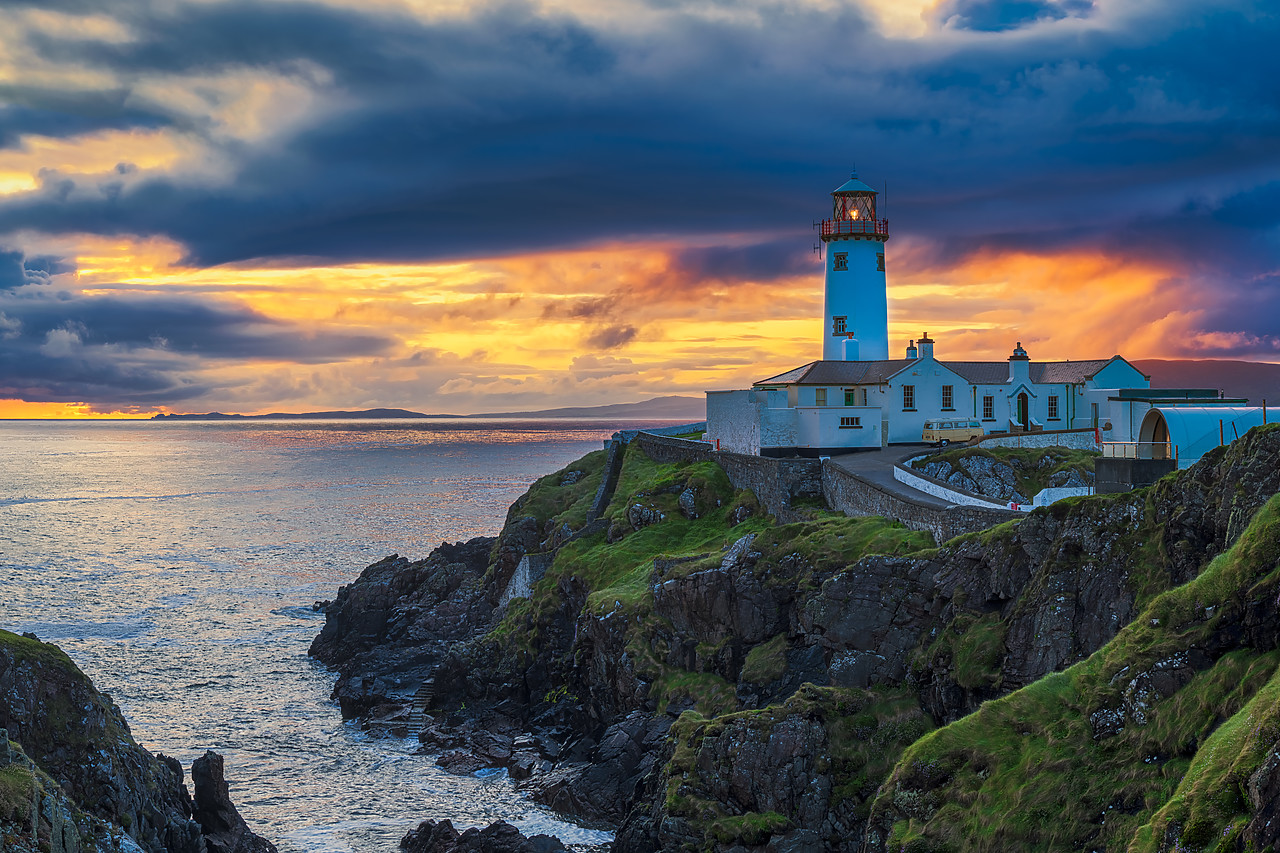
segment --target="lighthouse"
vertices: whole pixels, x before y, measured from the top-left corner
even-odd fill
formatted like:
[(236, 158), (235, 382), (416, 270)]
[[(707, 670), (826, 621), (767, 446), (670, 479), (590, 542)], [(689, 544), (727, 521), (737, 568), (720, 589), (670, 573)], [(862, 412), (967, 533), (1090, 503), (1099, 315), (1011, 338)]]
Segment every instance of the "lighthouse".
[(877, 192), (858, 179), (856, 171), (848, 181), (832, 192), (833, 204), (832, 218), (821, 222), (821, 239), (826, 245), (826, 263), (824, 283), (824, 321), (822, 359), (827, 360), (852, 360), (867, 361), (888, 359), (887, 298), (885, 263), (885, 244), (888, 238), (888, 222), (877, 217)]

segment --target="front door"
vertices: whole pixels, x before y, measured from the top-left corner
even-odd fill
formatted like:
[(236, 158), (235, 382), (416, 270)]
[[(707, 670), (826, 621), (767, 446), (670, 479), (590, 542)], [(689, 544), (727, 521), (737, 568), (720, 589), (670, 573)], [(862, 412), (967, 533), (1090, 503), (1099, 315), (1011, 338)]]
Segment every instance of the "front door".
[(1024, 393), (1019, 393), (1017, 400), (1017, 421), (1023, 431), (1029, 431), (1029, 403), (1028, 396)]

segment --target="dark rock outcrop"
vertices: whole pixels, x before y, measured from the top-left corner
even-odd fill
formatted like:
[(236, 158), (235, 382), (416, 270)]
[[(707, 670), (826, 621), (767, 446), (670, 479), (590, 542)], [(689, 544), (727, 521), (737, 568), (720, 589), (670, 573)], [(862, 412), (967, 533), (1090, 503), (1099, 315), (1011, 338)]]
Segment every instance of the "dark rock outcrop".
[(229, 787), (224, 774), (224, 758), (211, 750), (207, 752), (192, 763), (191, 773), (194, 790), (193, 818), (199, 823), (205, 840), (207, 853), (276, 853), (275, 845), (252, 833), (230, 798)]
[(0, 725), (42, 771), (52, 777), (80, 808), (107, 824), (123, 828), (140, 847), (154, 853), (203, 853), (204, 847), (198, 825), (191, 820), (191, 806), (179, 762), (150, 753), (136, 744), (120, 711), (108, 696), (97, 691), (86, 677), (59, 648), (31, 638), (0, 632)]
[(498, 821), (482, 829), (470, 828), (459, 834), (448, 819), (437, 822), (428, 820), (420, 824), (418, 828), (409, 832), (400, 842), (400, 848), (408, 853), (569, 853), (557, 838), (545, 835), (525, 836), (514, 827), (503, 821)]
[(494, 583), (484, 584), (490, 553), (496, 550), (499, 565), (509, 564), (508, 580), (524, 552), (520, 549), (537, 541), (536, 525), (518, 521), (513, 533), (496, 542), (491, 538), (476, 538), (464, 543), (443, 543), (426, 559), (412, 562), (394, 554), (366, 568), (357, 581), (342, 587), (327, 608), (325, 626), (312, 644), (309, 654), (340, 672), (333, 694), (346, 717), (381, 716), (409, 703), (417, 689), (428, 679), (448, 647), (492, 625), (501, 592)]
[[(193, 816), (193, 803), (183, 780), (183, 768), (176, 759), (148, 752), (134, 741), (125, 720), (109, 696), (98, 691), (60, 648), (0, 630), (0, 768), (25, 763), (30, 770), (29, 796), (38, 808), (24, 819), (55, 853), (75, 853), (83, 849), (141, 849), (153, 853), (274, 853), (275, 848), (250, 833), (226, 796), (225, 782), (221, 782), (217, 811), (235, 816), (240, 831), (256, 844), (215, 847), (216, 839), (205, 836)], [(218, 757), (216, 781), (221, 781), (221, 761)], [(197, 795), (201, 794), (201, 781), (196, 779)]]

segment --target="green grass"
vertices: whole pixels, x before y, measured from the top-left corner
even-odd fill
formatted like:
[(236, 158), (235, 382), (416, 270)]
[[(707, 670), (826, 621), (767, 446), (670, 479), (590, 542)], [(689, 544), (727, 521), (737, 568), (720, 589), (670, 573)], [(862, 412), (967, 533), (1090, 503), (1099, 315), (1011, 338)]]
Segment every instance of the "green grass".
[(787, 665), (786, 654), (788, 647), (786, 634), (779, 634), (770, 640), (753, 647), (746, 657), (740, 676), (741, 681), (759, 685), (766, 685), (778, 679), (785, 673)]
[(1280, 499), (1277, 495), (1258, 514), (1239, 541), (1188, 584), (1155, 597), (1140, 616), (1088, 660), (980, 707), (974, 714), (924, 737), (905, 752), (873, 808), (882, 824), (888, 820), (895, 841), (925, 849), (1045, 851), (1091, 849), (1156, 850), (1169, 827), (1177, 824), (1194, 850), (1238, 832), (1248, 812), (1240, 787), (1280, 735), (1280, 652), (1239, 648), (1203, 667), (1170, 696), (1149, 703), (1144, 724), (1130, 717), (1119, 734), (1095, 740), (1090, 714), (1120, 706), (1125, 690), (1138, 674), (1189, 650), (1209, 648), (1215, 632), (1237, 624), (1246, 601), (1273, 601), (1280, 586)]
[[(508, 521), (525, 516), (532, 516), (538, 519), (540, 524), (554, 518), (557, 524), (566, 524), (575, 529), (585, 522), (586, 514), (602, 481), (607, 453), (603, 450), (591, 453), (555, 472), (540, 478), (513, 504), (508, 513)], [(565, 474), (573, 471), (581, 472), (584, 476), (577, 483), (561, 486)]]
[(23, 661), (45, 666), (50, 666), (80, 674), (79, 670), (66, 654), (56, 646), (6, 631), (0, 629), (0, 647), (10, 652), (17, 661)]
[(791, 820), (776, 812), (750, 812), (740, 815), (722, 817), (712, 822), (709, 828), (710, 835), (722, 843), (740, 842), (747, 845), (758, 845), (767, 841), (772, 834), (785, 831), (791, 827)]
[(31, 812), (33, 793), (36, 781), (32, 773), (27, 767), (15, 763), (0, 769), (0, 820), (19, 823), (25, 820)]

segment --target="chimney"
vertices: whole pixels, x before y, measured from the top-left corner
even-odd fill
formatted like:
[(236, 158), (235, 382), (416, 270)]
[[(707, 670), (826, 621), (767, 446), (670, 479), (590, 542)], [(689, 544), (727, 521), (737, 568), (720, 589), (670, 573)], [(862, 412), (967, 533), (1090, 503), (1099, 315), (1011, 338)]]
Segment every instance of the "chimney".
[(1015, 385), (1022, 383), (1029, 383), (1029, 357), (1019, 341), (1009, 359), (1009, 383)]
[(906, 358), (909, 360), (914, 360), (918, 359), (918, 352), (915, 341), (911, 340), (906, 350)]
[(934, 355), (933, 348), (934, 341), (930, 339), (927, 332), (921, 337), (917, 341), (920, 359), (932, 359)]

